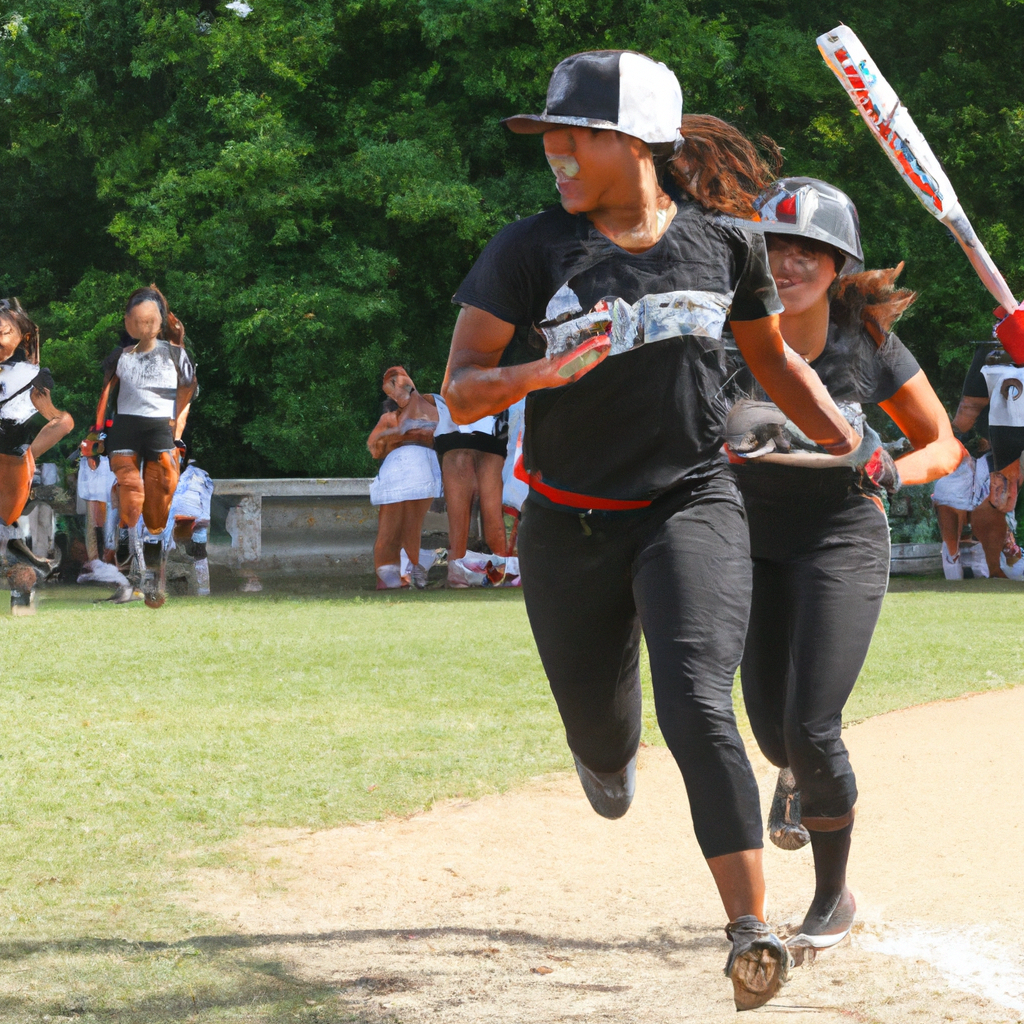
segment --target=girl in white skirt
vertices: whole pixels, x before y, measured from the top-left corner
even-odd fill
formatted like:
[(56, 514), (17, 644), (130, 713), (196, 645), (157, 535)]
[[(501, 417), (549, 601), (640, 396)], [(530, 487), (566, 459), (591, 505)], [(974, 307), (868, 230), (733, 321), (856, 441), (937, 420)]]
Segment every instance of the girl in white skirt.
[[(402, 587), (400, 553), (403, 548), (410, 556), (419, 555), (423, 522), (432, 500), (442, 494), (441, 471), (433, 447), (433, 436), (439, 418), (433, 397), (420, 395), (403, 367), (395, 366), (385, 371), (382, 388), (396, 408), (383, 414), (366, 442), (372, 456), (383, 461), (370, 489), (371, 503), (379, 507), (378, 535), (374, 548), (374, 561), (379, 590)], [(427, 584), (427, 570), (418, 562), (410, 567), (413, 585), (421, 589)]]

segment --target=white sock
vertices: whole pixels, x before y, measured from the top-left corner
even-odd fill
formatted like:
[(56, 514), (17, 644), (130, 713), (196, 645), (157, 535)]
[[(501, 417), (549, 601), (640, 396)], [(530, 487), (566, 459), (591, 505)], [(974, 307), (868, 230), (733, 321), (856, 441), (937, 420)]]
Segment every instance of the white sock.
[(376, 572), (377, 576), (387, 589), (395, 589), (400, 588), (402, 584), (402, 580), (400, 568), (398, 564), (390, 564), (377, 567)]

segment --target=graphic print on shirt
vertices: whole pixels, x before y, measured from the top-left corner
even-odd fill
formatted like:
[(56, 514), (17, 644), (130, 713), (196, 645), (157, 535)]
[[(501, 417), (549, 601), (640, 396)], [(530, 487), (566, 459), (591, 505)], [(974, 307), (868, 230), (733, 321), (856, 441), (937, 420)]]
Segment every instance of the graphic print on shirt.
[(170, 350), (170, 345), (165, 341), (157, 341), (155, 348), (143, 353), (124, 351), (117, 362), (117, 373), (120, 383), (117, 405), (117, 412), (128, 415), (170, 419), (174, 417), (179, 374)]
[(630, 503), (649, 501), (681, 485), (692, 487), (724, 470), (721, 448), (726, 407), (721, 388), (726, 376), (721, 336), (726, 319), (757, 320), (781, 310), (763, 242), (730, 225), (715, 224), (713, 212), (681, 199), (675, 216), (653, 248), (639, 254), (623, 250), (597, 231), (584, 215), (572, 216), (558, 206), (507, 226), (488, 245), (454, 296), (454, 302), (478, 308), (514, 326), (531, 359), (538, 356), (533, 343), (543, 341), (542, 351), (554, 355), (590, 338), (609, 334), (612, 355), (573, 383), (532, 392), (527, 398), (523, 466), (560, 492)]

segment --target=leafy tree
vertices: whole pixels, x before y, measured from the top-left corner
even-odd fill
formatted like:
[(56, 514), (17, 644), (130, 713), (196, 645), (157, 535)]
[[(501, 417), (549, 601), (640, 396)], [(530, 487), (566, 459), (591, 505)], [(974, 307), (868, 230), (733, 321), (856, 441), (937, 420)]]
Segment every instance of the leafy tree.
[(391, 362), (404, 361), (423, 390), (439, 387), (455, 314), (449, 298), (487, 239), (503, 224), (557, 199), (538, 142), (506, 133), (501, 117), (542, 107), (550, 68), (570, 52), (597, 47), (640, 49), (669, 64), (683, 81), (688, 109), (717, 113), (751, 132), (769, 132), (785, 147), (786, 173), (822, 176), (849, 191), (860, 209), (869, 265), (907, 261), (906, 282), (922, 296), (900, 331), (951, 403), (956, 398), (972, 339), (989, 333), (991, 304), (954, 242), (921, 209), (891, 168), (815, 51), (813, 37), (842, 20), (857, 29), (946, 165), (965, 207), (1012, 286), (1024, 293), (1024, 97), (1017, 46), (1024, 18), (1021, 4), (1004, 0), (905, 5), (871, 12), (842, 2), (825, 11), (803, 0), (456, 0), (309, 0), (302, 4), (254, 0), (248, 16), (211, 1), (155, 4), (150, 0), (14, 0), (22, 5), (0, 16), (0, 166), (9, 199), (0, 237), (5, 256), (0, 289), (21, 295), (45, 325), (44, 354), (80, 424), (89, 418), (99, 383), (99, 361), (117, 338), (124, 299), (134, 287), (155, 279), (188, 327), (203, 386), (193, 412), (193, 442), (200, 461), (216, 475), (361, 475), (374, 471), (363, 442), (378, 413), (380, 371)]

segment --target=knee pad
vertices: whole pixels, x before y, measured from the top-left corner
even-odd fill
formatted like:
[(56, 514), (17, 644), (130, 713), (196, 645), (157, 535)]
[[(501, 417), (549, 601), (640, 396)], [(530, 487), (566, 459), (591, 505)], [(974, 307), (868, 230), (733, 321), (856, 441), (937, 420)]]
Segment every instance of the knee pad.
[(35, 468), (35, 461), (30, 449), (26, 449), (24, 456), (10, 455), (0, 455), (0, 522), (12, 526), (21, 515), (28, 500)]
[(122, 454), (116, 453), (110, 456), (110, 466), (117, 480), (118, 505), (122, 524), (130, 529), (136, 526), (143, 507), (144, 491), (142, 478), (140, 472), (140, 460), (138, 455), (133, 453)]
[(166, 451), (159, 453), (158, 458), (146, 460), (143, 472), (143, 477), (145, 492), (142, 512), (144, 523), (151, 534), (160, 534), (166, 528), (170, 507), (179, 476), (177, 452)]

